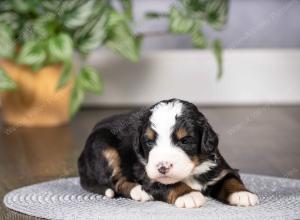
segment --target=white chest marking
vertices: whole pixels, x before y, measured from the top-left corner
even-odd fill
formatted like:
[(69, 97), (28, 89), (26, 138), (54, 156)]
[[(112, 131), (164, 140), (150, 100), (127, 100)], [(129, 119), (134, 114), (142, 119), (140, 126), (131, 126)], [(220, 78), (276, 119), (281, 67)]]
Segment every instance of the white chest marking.
[(195, 190), (197, 190), (201, 191), (205, 189), (205, 185), (203, 185), (197, 180), (192, 176), (189, 177), (183, 181), (186, 184), (190, 187)]
[(214, 185), (216, 183), (228, 174), (229, 171), (227, 170), (222, 170), (220, 174), (216, 177), (209, 181), (204, 184), (202, 184), (196, 179), (192, 176), (189, 177), (184, 180), (183, 182), (193, 189), (201, 191), (206, 190), (207, 186)]
[(199, 165), (193, 169), (192, 176), (191, 176), (187, 178), (183, 181), (185, 183), (192, 188), (192, 189), (201, 191), (206, 189), (207, 185), (205, 184), (201, 184), (198, 180), (193, 177), (193, 175), (200, 175), (206, 173), (212, 169), (212, 168), (216, 166), (216, 164), (212, 161), (207, 161), (203, 162)]
[(219, 175), (208, 182), (207, 183), (206, 185), (214, 185), (216, 183), (228, 174), (230, 172), (227, 170), (222, 170), (220, 174)]
[(194, 168), (193, 173), (194, 175), (198, 175), (206, 173), (216, 166), (218, 166), (212, 161), (208, 161), (210, 160), (203, 162), (201, 164)]

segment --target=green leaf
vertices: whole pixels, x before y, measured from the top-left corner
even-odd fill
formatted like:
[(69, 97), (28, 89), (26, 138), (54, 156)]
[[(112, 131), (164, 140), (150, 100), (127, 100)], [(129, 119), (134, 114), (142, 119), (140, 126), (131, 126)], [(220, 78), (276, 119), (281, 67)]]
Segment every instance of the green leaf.
[(93, 69), (89, 67), (85, 67), (83, 68), (82, 68), (79, 74), (79, 79), (78, 77), (79, 82), (83, 89), (85, 89), (85, 90), (99, 94), (101, 93), (103, 85), (102, 86), (102, 82), (100, 79), (99, 75), (96, 70)]
[(203, 35), (202, 31), (194, 31), (191, 36), (192, 36), (192, 43), (194, 47), (201, 48), (206, 48), (207, 44), (207, 42), (204, 35)]
[(70, 61), (66, 61), (63, 65), (60, 78), (57, 85), (56, 90), (58, 90), (64, 87), (70, 79), (72, 75), (72, 63)]
[(59, 13), (62, 9), (60, 6), (61, 2), (62, 3), (61, 1), (48, 0), (44, 0), (40, 2), (40, 5), (48, 11)]
[(123, 0), (119, 1), (121, 2), (123, 10), (125, 13), (128, 19), (131, 20), (133, 19), (132, 6), (132, 1), (130, 0)]
[(4, 24), (0, 24), (0, 57), (5, 58), (12, 58), (14, 54), (15, 47), (15, 43), (13, 42), (12, 35), (12, 31), (9, 26), (8, 26)]
[(78, 110), (79, 110), (80, 106), (83, 101), (84, 97), (84, 92), (78, 80), (76, 80), (75, 84), (72, 91), (70, 103), (69, 110), (70, 116), (73, 117)]
[(14, 10), (15, 10), (20, 13), (26, 13), (30, 12), (30, 11), (32, 8), (32, 3), (31, 5), (28, 1), (24, 0), (10, 0), (12, 1), (14, 6)]
[(185, 15), (197, 21), (208, 23), (208, 25), (218, 30), (222, 27), (223, 27), (227, 20), (228, 14), (228, 12), (229, 0), (180, 0), (178, 5), (183, 13)]
[(151, 19), (155, 19), (164, 18), (168, 17), (168, 14), (164, 13), (152, 12), (147, 12), (145, 15), (146, 18)]
[[(64, 21), (64, 25), (69, 28), (71, 29), (75, 29), (85, 24), (90, 16), (92, 12), (92, 10), (94, 6), (95, 1), (93, 0), (88, 0), (90, 1), (85, 1), (85, 3), (79, 6), (77, 5), (74, 10), (71, 10), (66, 13), (66, 17), (65, 15), (63, 19)], [(68, 0), (67, 2), (66, 0), (66, 4), (69, 4)]]
[(102, 42), (98, 37), (91, 35), (84, 38), (80, 41), (78, 42), (78, 46), (77, 46), (79, 51), (84, 54), (87, 54), (92, 50), (100, 46)]
[(81, 53), (87, 54), (88, 53), (92, 50), (100, 46), (104, 41), (106, 37), (106, 26), (108, 19), (108, 13), (106, 12), (101, 14), (101, 16), (99, 16), (91, 20), (91, 22), (79, 29), (75, 32), (74, 37), (76, 41), (76, 45), (78, 49)]
[(190, 33), (194, 28), (196, 24), (195, 20), (186, 15), (185, 15), (176, 8), (174, 7), (172, 7), (170, 12), (169, 21), (169, 30), (173, 33), (179, 34), (186, 33)]
[(217, 72), (217, 77), (219, 80), (222, 76), (223, 72), (223, 67), (222, 50), (222, 45), (220, 40), (215, 40), (213, 43), (213, 49), (217, 64), (218, 71)]
[(13, 90), (17, 88), (17, 86), (15, 82), (6, 74), (4, 70), (0, 68), (0, 90), (5, 91)]
[(115, 36), (108, 41), (106, 42), (106, 46), (117, 53), (118, 53), (125, 57), (133, 62), (137, 62), (139, 59), (140, 55), (139, 51), (140, 51), (139, 45), (140, 47), (140, 40), (137, 39), (133, 36), (128, 35), (126, 34), (120, 34), (122, 27), (119, 27), (116, 33), (114, 34)]
[[(9, 11), (7, 12), (0, 12), (0, 24), (5, 24), (9, 26), (9, 27), (15, 31), (17, 30), (17, 29), (20, 25), (20, 23), (18, 19), (19, 19), (18, 15), (13, 12)], [(1, 5), (0, 8), (1, 10)]]
[(6, 11), (13, 10), (13, 6), (12, 1), (0, 1), (0, 12)]
[(228, 17), (228, 13), (229, 1), (227, 0), (213, 0), (207, 2), (206, 10), (207, 16), (207, 21), (213, 28), (218, 29), (219, 29), (224, 26), (224, 25), (227, 21)]
[(108, 26), (108, 31), (107, 38), (105, 43), (107, 47), (116, 52), (122, 55), (128, 59), (134, 62), (138, 62), (140, 55), (140, 46), (142, 39), (142, 37), (134, 35), (134, 34), (126, 22), (126, 20), (122, 20), (122, 16), (121, 18), (118, 14), (112, 14), (109, 21)]
[(25, 21), (21, 28), (21, 30), (18, 38), (16, 39), (22, 44), (26, 42), (31, 41), (37, 42), (35, 41), (37, 41), (35, 32), (33, 30), (33, 22), (32, 20), (29, 20)]
[(76, 30), (74, 34), (74, 38), (79, 40), (82, 38), (84, 38), (89, 35), (96, 35), (104, 38), (100, 40), (102, 40), (104, 39), (106, 30), (106, 26), (110, 13), (108, 9), (107, 8), (100, 5), (94, 10), (100, 11), (99, 12), (99, 14), (96, 14), (93, 18), (89, 19), (89, 22), (87, 23), (82, 27)]
[(45, 15), (38, 18), (34, 21), (33, 26), (33, 30), (35, 33), (39, 38), (46, 38), (53, 34), (54, 34), (56, 26), (55, 15), (51, 13), (46, 13)]
[(31, 65), (38, 65), (44, 62), (46, 58), (46, 53), (40, 42), (30, 41), (26, 42), (25, 43), (21, 49), (21, 50), (18, 57), (18, 62), (22, 64)]
[(51, 62), (52, 61), (64, 61), (69, 60), (72, 58), (73, 52), (73, 43), (71, 38), (68, 34), (64, 33), (61, 33), (49, 39), (48, 45), (48, 49)]

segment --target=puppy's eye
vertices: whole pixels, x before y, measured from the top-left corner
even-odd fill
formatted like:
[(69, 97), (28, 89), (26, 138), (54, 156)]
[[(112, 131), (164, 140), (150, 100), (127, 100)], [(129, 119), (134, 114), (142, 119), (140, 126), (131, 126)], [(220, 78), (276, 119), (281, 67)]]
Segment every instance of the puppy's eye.
[(193, 139), (189, 136), (185, 137), (179, 140), (180, 143), (185, 145), (186, 144), (192, 144), (193, 143)]
[(146, 140), (144, 143), (146, 146), (151, 147), (154, 145), (154, 141), (152, 140)]

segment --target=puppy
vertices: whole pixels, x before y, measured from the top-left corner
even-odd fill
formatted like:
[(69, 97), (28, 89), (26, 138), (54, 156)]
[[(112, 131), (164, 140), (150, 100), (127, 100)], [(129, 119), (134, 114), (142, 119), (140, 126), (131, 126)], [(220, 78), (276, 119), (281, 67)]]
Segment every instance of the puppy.
[(229, 205), (242, 206), (253, 206), (259, 203), (258, 196), (246, 189), (237, 171), (229, 166), (218, 150), (218, 137), (203, 114), (199, 112), (196, 106), (184, 100), (172, 99), (159, 102), (149, 108), (126, 114), (114, 116), (103, 120), (97, 124), (88, 138), (84, 149), (78, 161), (78, 167), (81, 186), (88, 191), (110, 197), (120, 196), (130, 198), (137, 201), (157, 200), (166, 202), (182, 208), (193, 208), (203, 206), (206, 196), (210, 196)]

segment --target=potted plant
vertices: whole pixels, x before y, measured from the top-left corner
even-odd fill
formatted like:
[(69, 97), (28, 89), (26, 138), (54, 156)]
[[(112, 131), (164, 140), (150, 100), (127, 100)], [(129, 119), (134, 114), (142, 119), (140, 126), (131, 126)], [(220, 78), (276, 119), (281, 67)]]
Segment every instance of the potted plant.
[[(104, 46), (122, 55), (132, 61), (137, 62), (140, 56), (140, 47), (143, 36), (148, 33), (135, 33), (132, 28), (135, 24), (132, 13), (132, 4), (130, 0), (121, 0), (117, 2), (92, 0), (1, 0), (0, 5), (0, 83), (3, 119), (10, 124), (24, 126), (34, 126), (57, 125), (67, 122), (71, 116), (75, 114), (83, 100), (85, 92), (93, 92), (100, 95), (103, 86), (99, 75), (96, 70), (86, 64), (85, 61), (91, 51), (100, 46)], [(168, 19), (169, 23), (168, 33), (175, 34), (190, 34), (194, 47), (203, 48), (211, 46), (214, 50), (218, 63), (219, 70), (218, 77), (222, 73), (221, 45), (219, 40), (208, 41), (202, 33), (202, 28), (205, 23), (219, 30), (226, 22), (228, 6), (228, 0), (178, 0), (167, 13), (148, 12), (146, 18), (163, 18)], [(74, 69), (73, 57), (74, 53), (80, 55), (81, 64)]]

